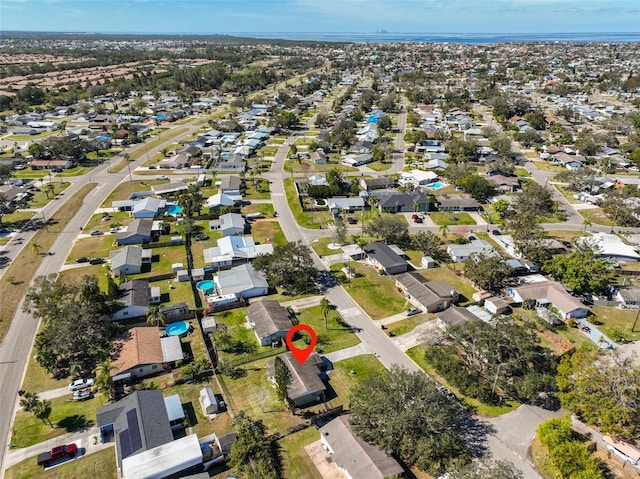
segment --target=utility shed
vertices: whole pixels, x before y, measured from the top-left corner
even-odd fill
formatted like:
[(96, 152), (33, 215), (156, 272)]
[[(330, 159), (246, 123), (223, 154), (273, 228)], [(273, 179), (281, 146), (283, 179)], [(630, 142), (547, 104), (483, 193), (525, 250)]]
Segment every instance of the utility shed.
[(218, 403), (213, 392), (211, 388), (207, 387), (200, 390), (199, 395), (199, 401), (203, 411), (207, 415), (216, 414), (218, 411)]

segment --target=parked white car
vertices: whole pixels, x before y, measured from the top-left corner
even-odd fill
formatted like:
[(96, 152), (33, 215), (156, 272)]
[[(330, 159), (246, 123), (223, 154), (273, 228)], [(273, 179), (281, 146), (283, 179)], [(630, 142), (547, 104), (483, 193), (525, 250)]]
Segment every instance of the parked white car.
[(86, 388), (91, 387), (94, 383), (94, 378), (82, 378), (84, 379), (79, 379), (74, 381), (69, 384), (69, 390), (72, 391), (77, 391)]

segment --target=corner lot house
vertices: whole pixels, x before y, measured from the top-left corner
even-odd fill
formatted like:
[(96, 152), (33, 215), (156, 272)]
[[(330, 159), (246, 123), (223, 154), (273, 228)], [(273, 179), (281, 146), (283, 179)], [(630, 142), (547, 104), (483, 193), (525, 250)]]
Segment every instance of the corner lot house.
[[(319, 368), (322, 362), (321, 357), (314, 351), (302, 365), (288, 352), (279, 356), (289, 370), (291, 375), (291, 381), (288, 385), (287, 389), (289, 398), (293, 401), (296, 407), (303, 407), (309, 404), (325, 400), (325, 395), (326, 387), (319, 376), (321, 372)], [(275, 384), (275, 373), (274, 360), (268, 363), (267, 371), (270, 379)]]
[(470, 322), (479, 321), (479, 318), (473, 314), (467, 309), (462, 307), (454, 306), (437, 315), (436, 324), (442, 331), (447, 331), (451, 328)]
[(406, 272), (395, 277), (397, 287), (402, 291), (412, 304), (424, 311), (431, 312), (437, 312), (446, 309), (453, 303), (457, 302), (459, 294), (451, 285), (444, 281), (429, 281), (418, 273), (412, 272)]
[(247, 320), (253, 325), (255, 333), (260, 345), (265, 346), (269, 346), (275, 343), (279, 344), (285, 340), (288, 331), (292, 326), (288, 311), (275, 300), (262, 300), (251, 303), (248, 309)]
[(329, 452), (333, 461), (348, 479), (382, 479), (392, 477), (399, 478), (404, 476), (404, 470), (396, 460), (374, 445), (366, 442), (356, 435), (349, 423), (350, 415), (343, 415), (332, 420), (323, 426), (319, 431), (323, 448)]
[(364, 249), (368, 263), (387, 274), (396, 274), (406, 272), (408, 268), (408, 263), (387, 245), (380, 242), (370, 242)]

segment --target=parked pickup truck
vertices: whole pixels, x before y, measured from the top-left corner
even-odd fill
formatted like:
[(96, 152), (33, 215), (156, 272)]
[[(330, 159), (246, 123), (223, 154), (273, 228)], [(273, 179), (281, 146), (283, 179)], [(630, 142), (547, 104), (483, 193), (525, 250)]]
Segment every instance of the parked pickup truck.
[(71, 458), (75, 456), (77, 452), (77, 447), (75, 443), (72, 444), (60, 446), (55, 447), (48, 452), (43, 453), (39, 455), (37, 459), (38, 465), (47, 466), (58, 460), (66, 458)]

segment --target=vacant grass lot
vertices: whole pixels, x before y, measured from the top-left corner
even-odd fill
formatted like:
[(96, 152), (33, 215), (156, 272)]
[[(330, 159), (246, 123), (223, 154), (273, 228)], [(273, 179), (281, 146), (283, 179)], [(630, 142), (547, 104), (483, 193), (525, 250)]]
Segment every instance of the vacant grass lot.
[(264, 244), (271, 243), (275, 246), (280, 245), (285, 245), (288, 243), (277, 220), (273, 219), (274, 220), (260, 220), (251, 224), (251, 233), (256, 243)]
[(68, 257), (68, 262), (73, 263), (79, 257), (97, 257), (108, 258), (109, 252), (114, 248), (113, 244), (115, 239), (113, 235), (108, 234), (101, 236), (92, 236), (83, 238), (76, 241)]
[(167, 180), (135, 180), (124, 182), (119, 184), (117, 188), (113, 190), (100, 207), (107, 208), (111, 208), (113, 201), (127, 200), (131, 194), (131, 193), (139, 191), (150, 191), (152, 185), (164, 184), (170, 182)]
[(23, 461), (10, 468), (5, 471), (5, 479), (28, 479), (32, 478), (47, 479), (67, 479), (86, 478), (115, 479), (118, 477), (116, 468), (115, 447), (109, 447), (88, 456), (79, 458), (46, 471), (42, 467), (37, 465), (36, 458), (30, 458)]
[(7, 215), (2, 218), (2, 227), (6, 228), (15, 229), (21, 228), (24, 225), (35, 216), (35, 213), (31, 211), (16, 211), (12, 213)]
[(428, 321), (434, 319), (436, 315), (427, 313), (428, 314), (421, 314), (413, 316), (397, 321), (386, 326), (387, 332), (391, 335), (398, 336), (412, 331), (418, 325)]
[(476, 223), (474, 219), (467, 213), (463, 212), (432, 212), (428, 214), (434, 222), (436, 224), (440, 226), (444, 225), (448, 226), (463, 225), (475, 225)]
[(608, 218), (601, 208), (597, 207), (598, 208), (592, 208), (579, 210), (578, 213), (583, 219), (595, 224), (610, 226), (614, 225), (612, 220)]
[[(0, 338), (4, 337), (19, 303), (42, 261), (43, 256), (34, 254), (29, 248), (25, 248), (5, 271), (3, 279), (0, 283), (0, 298), (2, 298), (2, 308), (0, 308)], [(45, 252), (49, 250), (58, 236), (64, 229), (69, 221), (82, 206), (84, 198), (97, 184), (89, 184), (82, 187), (67, 203), (65, 207), (57, 211), (49, 221), (49, 225), (46, 229), (38, 231), (34, 236), (32, 242), (40, 245), (41, 251)]]
[(241, 212), (244, 215), (255, 213), (259, 213), (268, 218), (273, 217), (274, 215), (274, 208), (272, 204), (260, 203), (255, 203), (242, 207)]
[(52, 201), (54, 197), (62, 192), (67, 189), (71, 184), (67, 182), (52, 182), (53, 192), (49, 193), (49, 197), (45, 191), (39, 191), (33, 196), (29, 202), (29, 208), (39, 208), (43, 207), (51, 201)]
[[(320, 353), (327, 353), (353, 346), (361, 342), (360, 340), (351, 329), (347, 329), (346, 324), (340, 314), (335, 310), (330, 311), (327, 316), (327, 330), (324, 326), (324, 318), (322, 314), (320, 305), (300, 310), (298, 317), (299, 323), (311, 326), (317, 334), (317, 340), (316, 351)], [(300, 339), (294, 342), (297, 348), (303, 349), (308, 346)]]
[(289, 479), (296, 479), (300, 478), (311, 479), (323, 479), (321, 475), (305, 450), (304, 447), (320, 439), (319, 431), (314, 427), (309, 427), (305, 429), (282, 439), (279, 442), (283, 456), (283, 466), (284, 478)]
[(11, 443), (17, 447), (25, 447), (95, 424), (97, 409), (108, 402), (99, 395), (87, 401), (71, 401), (71, 395), (51, 399), (52, 411), (50, 419), (54, 426), (53, 428), (39, 420), (32, 414), (21, 410), (17, 412), (13, 426)]
[[(408, 301), (404, 297), (397, 289), (393, 280), (388, 276), (382, 275), (374, 268), (359, 262), (351, 262), (352, 269), (356, 272), (356, 277), (351, 279), (351, 284), (346, 290), (366, 313), (374, 320), (379, 319), (399, 313), (408, 307)], [(347, 284), (347, 279), (345, 273), (339, 272), (336, 276), (338, 280), (343, 285)], [(338, 271), (343, 267), (342, 263), (331, 266), (332, 271)]]
[(27, 366), (27, 370), (21, 389), (31, 392), (38, 392), (38, 393), (49, 390), (56, 389), (67, 386), (70, 382), (67, 378), (56, 380), (49, 374), (47, 374), (41, 366), (37, 364), (33, 356), (30, 356)]
[(20, 179), (33, 178), (40, 179), (38, 178), (43, 178), (49, 175), (49, 170), (34, 170), (29, 167), (23, 170), (17, 170), (13, 171), (13, 177)]
[(631, 330), (638, 314), (637, 310), (615, 308), (613, 307), (593, 306), (592, 309), (598, 319), (604, 323), (598, 326), (607, 336), (612, 337), (617, 335), (613, 333), (619, 332), (625, 339), (632, 340), (640, 340), (640, 324), (636, 324), (635, 331)]

